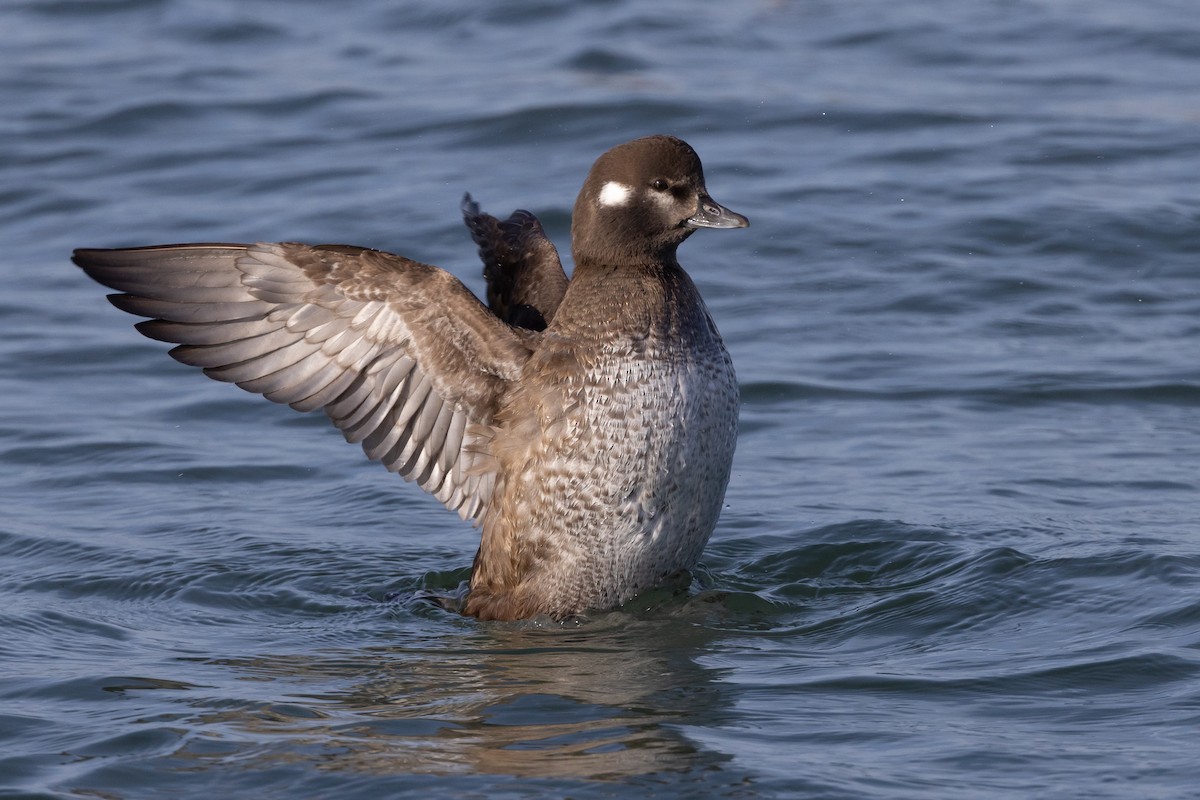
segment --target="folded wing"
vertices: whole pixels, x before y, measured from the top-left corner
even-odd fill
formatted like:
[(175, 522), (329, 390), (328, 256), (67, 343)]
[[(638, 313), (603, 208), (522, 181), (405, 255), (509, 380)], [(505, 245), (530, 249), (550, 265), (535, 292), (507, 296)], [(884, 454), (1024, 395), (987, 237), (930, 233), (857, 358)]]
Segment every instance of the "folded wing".
[(184, 244), (120, 250), (76, 250), (73, 260), (97, 281), (122, 293), (109, 296), (116, 307), (150, 319), (136, 326), (148, 337), (179, 344), (170, 355), (213, 376), (304, 412), (322, 408), (349, 442), (359, 442), (368, 456), (419, 485), (465, 518), (478, 520), (490, 499), (493, 477), (475, 445), (490, 436), (490, 424), (510, 381), (517, 379), (530, 351), (530, 334), (512, 328), (489, 311), (457, 279), (440, 269), (379, 251), (340, 245), (283, 244)]

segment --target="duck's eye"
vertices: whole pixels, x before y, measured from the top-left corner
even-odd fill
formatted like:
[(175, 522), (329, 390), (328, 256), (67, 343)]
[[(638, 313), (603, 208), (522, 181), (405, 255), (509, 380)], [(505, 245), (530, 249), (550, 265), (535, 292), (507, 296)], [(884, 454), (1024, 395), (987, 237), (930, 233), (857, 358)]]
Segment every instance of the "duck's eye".
[(668, 184), (666, 180), (660, 178), (652, 180), (651, 184), (652, 188), (657, 191), (666, 191), (668, 188)]

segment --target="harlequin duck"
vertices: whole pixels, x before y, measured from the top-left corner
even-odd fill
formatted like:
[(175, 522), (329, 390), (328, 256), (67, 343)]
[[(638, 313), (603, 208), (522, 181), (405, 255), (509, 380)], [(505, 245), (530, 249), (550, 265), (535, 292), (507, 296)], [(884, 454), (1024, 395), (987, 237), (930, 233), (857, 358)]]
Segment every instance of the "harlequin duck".
[(109, 298), (118, 308), (149, 319), (136, 326), (148, 337), (174, 343), (173, 358), (301, 411), (323, 410), (349, 441), (482, 528), (463, 614), (508, 621), (544, 615), (559, 619), (590, 610), (614, 608), (694, 565), (713, 530), (723, 501), (737, 434), (738, 392), (731, 360), (697, 289), (676, 259), (676, 248), (698, 228), (745, 228), (748, 219), (715, 203), (707, 192), (700, 160), (689, 144), (670, 136), (650, 136), (616, 146), (597, 159), (575, 203), (571, 231), (575, 268), (569, 280), (535, 216), (519, 211), (503, 222), (487, 215), (467, 196), (463, 214), (485, 262), (489, 307), (446, 271), (396, 255), (347, 245), (259, 244), (179, 244), (116, 250), (78, 249), (73, 260), (95, 280), (120, 292)]

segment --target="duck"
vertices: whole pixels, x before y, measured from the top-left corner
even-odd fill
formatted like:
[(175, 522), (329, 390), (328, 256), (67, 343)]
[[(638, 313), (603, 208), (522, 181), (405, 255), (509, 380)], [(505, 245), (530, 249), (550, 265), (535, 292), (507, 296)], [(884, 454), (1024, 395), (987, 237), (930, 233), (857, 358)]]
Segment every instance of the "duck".
[(574, 203), (570, 232), (574, 269), (568, 279), (556, 249), (534, 214), (520, 209), (502, 221), (483, 212), (468, 193), (461, 204), (464, 220), (484, 264), (487, 305), (448, 271), (391, 253), (347, 244), (195, 243), (74, 251), (73, 262), (94, 280), (116, 292), (107, 298), (116, 308), (146, 319), (135, 326), (146, 337), (174, 344), (170, 356), (209, 375), (302, 412), (323, 411), (348, 442), (360, 444), (366, 456), (422, 488), (481, 531), (466, 593), (457, 611), (482, 620), (564, 619), (621, 606), (693, 569), (712, 534), (724, 502), (737, 436), (740, 394), (731, 358), (696, 285), (677, 260), (677, 248), (697, 230), (747, 228), (748, 219), (711, 199), (696, 150), (679, 138), (656, 134), (617, 145), (596, 159)]

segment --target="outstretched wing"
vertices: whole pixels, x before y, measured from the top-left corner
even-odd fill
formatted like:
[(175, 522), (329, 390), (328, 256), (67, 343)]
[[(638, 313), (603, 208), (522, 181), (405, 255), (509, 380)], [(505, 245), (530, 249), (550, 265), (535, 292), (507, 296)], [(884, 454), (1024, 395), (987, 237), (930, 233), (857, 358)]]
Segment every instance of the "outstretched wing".
[(73, 261), (99, 282), (123, 293), (109, 296), (116, 307), (150, 319), (136, 326), (147, 337), (179, 344), (170, 354), (180, 362), (203, 368), (205, 373), (301, 411), (323, 409), (349, 442), (360, 442), (367, 456), (416, 483), (465, 518), (479, 519), (490, 498), (493, 476), (471, 445), (485, 437), (508, 382), (516, 379), (529, 355), (529, 337), (498, 319), (454, 277), (440, 269), (379, 251), (339, 245), (284, 244), (182, 244), (120, 250), (76, 250)]
[(479, 249), (479, 254), (484, 266), (489, 306), (498, 317), (512, 325), (538, 331), (545, 329), (552, 319), (565, 293), (568, 281), (556, 249), (545, 233), (538, 219), (529, 211), (517, 210), (506, 220), (502, 221), (481, 211), (479, 205), (466, 193), (462, 205), (464, 221)]

